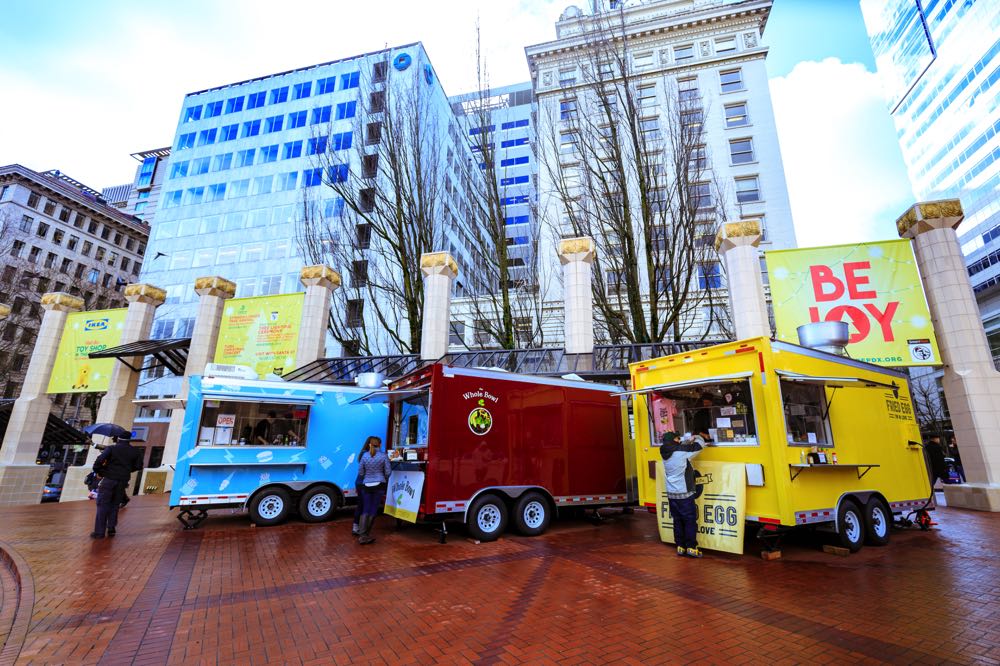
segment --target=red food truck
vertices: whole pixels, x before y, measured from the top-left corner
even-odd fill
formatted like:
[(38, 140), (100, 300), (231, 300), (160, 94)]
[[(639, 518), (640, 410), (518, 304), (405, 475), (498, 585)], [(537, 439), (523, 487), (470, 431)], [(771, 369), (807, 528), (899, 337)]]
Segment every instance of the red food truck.
[(393, 462), (393, 476), (389, 484), (387, 513), (409, 520), (441, 520), (462, 518), (472, 536), (483, 541), (494, 540), (505, 531), (509, 518), (519, 533), (531, 536), (543, 533), (559, 508), (582, 506), (593, 508), (634, 503), (637, 499), (633, 442), (624, 434), (628, 432), (627, 414), (618, 387), (586, 381), (519, 375), (499, 370), (457, 368), (439, 363), (426, 366), (361, 400), (390, 402), (388, 449)]

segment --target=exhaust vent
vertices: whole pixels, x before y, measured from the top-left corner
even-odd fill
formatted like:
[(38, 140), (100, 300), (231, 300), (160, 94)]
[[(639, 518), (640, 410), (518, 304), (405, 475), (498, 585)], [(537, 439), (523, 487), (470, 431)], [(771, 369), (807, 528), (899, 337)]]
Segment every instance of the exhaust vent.
[(796, 328), (800, 345), (810, 348), (841, 356), (847, 356), (846, 349), (850, 335), (848, 323), (840, 321), (827, 321), (807, 324)]

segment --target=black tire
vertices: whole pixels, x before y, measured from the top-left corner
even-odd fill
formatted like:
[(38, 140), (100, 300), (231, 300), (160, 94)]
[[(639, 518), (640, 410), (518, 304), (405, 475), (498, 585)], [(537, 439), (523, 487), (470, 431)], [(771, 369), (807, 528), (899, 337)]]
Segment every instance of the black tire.
[(524, 536), (537, 536), (545, 532), (551, 520), (551, 507), (548, 501), (541, 493), (532, 491), (522, 494), (515, 505), (513, 519), (516, 530)]
[(259, 526), (272, 526), (284, 522), (288, 517), (291, 507), (291, 500), (289, 492), (284, 488), (276, 486), (261, 491), (253, 498), (248, 507), (250, 517), (253, 523)]
[(854, 500), (844, 500), (841, 504), (837, 518), (837, 532), (841, 546), (853, 553), (858, 551), (864, 546), (865, 529), (864, 515)]
[(892, 528), (893, 514), (885, 501), (877, 497), (872, 497), (865, 506), (865, 544), (873, 546), (886, 546), (889, 542)]
[(471, 537), (483, 542), (494, 541), (505, 531), (508, 519), (508, 512), (505, 502), (496, 495), (489, 494), (481, 496), (474, 501), (467, 514), (466, 525)]
[(306, 522), (313, 523), (325, 522), (331, 519), (340, 506), (340, 495), (332, 486), (320, 485), (311, 488), (304, 493), (300, 499), (298, 507), (300, 517)]

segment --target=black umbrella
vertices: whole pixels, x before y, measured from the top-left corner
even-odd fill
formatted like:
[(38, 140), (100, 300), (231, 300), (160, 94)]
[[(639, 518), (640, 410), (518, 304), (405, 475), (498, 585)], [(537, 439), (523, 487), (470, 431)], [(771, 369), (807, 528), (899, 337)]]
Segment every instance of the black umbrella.
[(127, 439), (131, 439), (131, 432), (115, 424), (109, 423), (98, 423), (84, 427), (83, 432), (93, 435), (100, 435), (110, 437), (115, 437)]

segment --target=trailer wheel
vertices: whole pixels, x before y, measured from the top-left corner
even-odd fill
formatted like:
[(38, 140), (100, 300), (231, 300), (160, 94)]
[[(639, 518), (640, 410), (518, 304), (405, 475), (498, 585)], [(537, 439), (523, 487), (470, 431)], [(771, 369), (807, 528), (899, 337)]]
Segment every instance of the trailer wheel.
[(475, 500), (467, 515), (466, 524), (470, 534), (479, 541), (492, 541), (498, 538), (505, 530), (508, 518), (507, 508), (503, 500), (494, 495), (483, 495)]
[(888, 544), (890, 537), (892, 521), (892, 514), (885, 502), (881, 498), (874, 497), (869, 500), (865, 508), (865, 541), (867, 545), (878, 546), (884, 546)]
[(862, 512), (856, 503), (851, 500), (845, 500), (841, 503), (837, 519), (837, 530), (841, 545), (853, 553), (861, 549), (864, 543), (865, 530)]
[(517, 531), (524, 536), (536, 536), (544, 533), (550, 523), (551, 511), (547, 500), (543, 495), (537, 492), (527, 492), (521, 496), (515, 506), (513, 518)]
[(288, 515), (291, 505), (290, 495), (286, 489), (276, 486), (262, 491), (253, 498), (248, 507), (251, 521), (258, 526), (271, 526), (279, 524), (285, 521)]
[(299, 502), (299, 513), (304, 522), (316, 523), (330, 520), (339, 506), (339, 495), (331, 486), (320, 485), (309, 489), (301, 498)]

